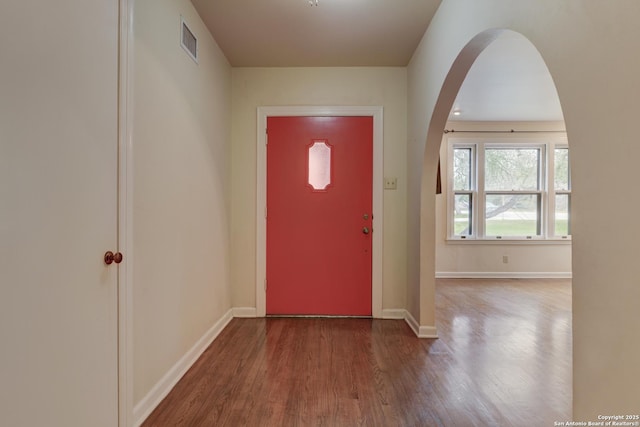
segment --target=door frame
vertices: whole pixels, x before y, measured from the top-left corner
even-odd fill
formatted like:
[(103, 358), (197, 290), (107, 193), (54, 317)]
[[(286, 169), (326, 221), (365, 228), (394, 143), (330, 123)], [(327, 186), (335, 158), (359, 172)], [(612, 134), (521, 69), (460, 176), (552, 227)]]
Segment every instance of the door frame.
[(133, 26), (134, 0), (118, 0), (118, 125), (118, 131), (117, 210), (117, 251), (124, 253), (124, 261), (117, 265), (117, 319), (118, 347), (117, 351), (118, 397), (118, 427), (128, 427), (134, 425), (133, 414), (133, 292), (132, 288), (133, 278), (133, 161), (133, 143), (132, 139), (133, 123), (133, 93), (132, 89), (133, 79)]
[(373, 175), (372, 179), (373, 201), (373, 206), (372, 245), (372, 318), (382, 318), (382, 303), (383, 223), (383, 106), (264, 106), (257, 108), (257, 138), (256, 241), (256, 317), (266, 317), (266, 228), (267, 170), (267, 139), (266, 130), (268, 117), (321, 116), (327, 117), (334, 116), (364, 116), (373, 118)]

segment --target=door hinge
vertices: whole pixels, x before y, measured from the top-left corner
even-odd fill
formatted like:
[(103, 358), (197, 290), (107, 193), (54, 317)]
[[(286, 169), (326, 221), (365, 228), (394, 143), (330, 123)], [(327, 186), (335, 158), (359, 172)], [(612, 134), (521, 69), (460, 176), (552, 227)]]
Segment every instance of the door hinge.
[(265, 205), (264, 210), (264, 218), (267, 219), (267, 208)]
[(264, 284), (264, 289), (266, 293), (267, 290), (267, 280), (265, 277)]

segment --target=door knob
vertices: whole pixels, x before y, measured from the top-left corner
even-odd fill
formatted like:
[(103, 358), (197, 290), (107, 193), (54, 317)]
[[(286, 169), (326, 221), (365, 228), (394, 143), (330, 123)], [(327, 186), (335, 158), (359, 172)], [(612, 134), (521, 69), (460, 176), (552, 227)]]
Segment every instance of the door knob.
[(369, 234), (370, 231), (368, 227), (364, 227), (362, 231), (364, 235), (365, 234)]
[(120, 264), (123, 260), (123, 256), (120, 252), (116, 252), (115, 254), (111, 251), (107, 251), (104, 256), (104, 261), (106, 265), (109, 265), (115, 262), (116, 264)]

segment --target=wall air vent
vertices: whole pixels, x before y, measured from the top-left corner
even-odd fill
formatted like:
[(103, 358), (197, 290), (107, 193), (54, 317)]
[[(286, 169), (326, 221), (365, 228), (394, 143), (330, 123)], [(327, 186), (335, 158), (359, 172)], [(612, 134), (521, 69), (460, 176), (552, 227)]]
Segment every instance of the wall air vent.
[(198, 49), (197, 38), (187, 25), (182, 16), (181, 19), (181, 46), (197, 64), (198, 61)]

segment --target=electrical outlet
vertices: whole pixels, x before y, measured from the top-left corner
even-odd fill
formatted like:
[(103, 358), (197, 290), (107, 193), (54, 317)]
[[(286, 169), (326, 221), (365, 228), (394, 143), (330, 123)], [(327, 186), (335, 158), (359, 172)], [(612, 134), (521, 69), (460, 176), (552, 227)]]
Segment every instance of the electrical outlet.
[(505, 256), (502, 257), (502, 260), (504, 264), (507, 264), (509, 261), (509, 257), (505, 255)]
[(384, 180), (384, 189), (392, 190), (396, 190), (397, 188), (397, 178), (395, 177), (385, 177)]

